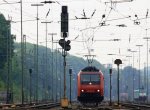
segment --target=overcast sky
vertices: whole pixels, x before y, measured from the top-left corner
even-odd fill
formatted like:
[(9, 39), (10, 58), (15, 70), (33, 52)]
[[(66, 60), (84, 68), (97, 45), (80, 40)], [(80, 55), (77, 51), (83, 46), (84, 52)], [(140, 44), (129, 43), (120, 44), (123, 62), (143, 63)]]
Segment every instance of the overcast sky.
[[(64, 4), (68, 6), (69, 20), (69, 37), (66, 39), (75, 40), (71, 42), (71, 49), (68, 53), (82, 57), (83, 55), (88, 54), (87, 48), (94, 50), (90, 53), (96, 55), (95, 59), (99, 61), (104, 64), (112, 63), (112, 60), (119, 58), (123, 59), (124, 66), (127, 66), (129, 63), (133, 65), (133, 58), (127, 58), (124, 56), (132, 56), (132, 53), (127, 51), (130, 47), (131, 50), (139, 51), (139, 48), (135, 45), (144, 45), (141, 48), (141, 69), (146, 61), (146, 54), (147, 50), (146, 45), (147, 44), (143, 37), (146, 37), (146, 30), (147, 28), (147, 37), (150, 37), (150, 4), (150, 0), (132, 0), (134, 1), (126, 0), (114, 0), (110, 3), (111, 0), (57, 0), (57, 3), (50, 4), (46, 4), (43, 6), (39, 7), (39, 45), (45, 45), (45, 24), (40, 23), (45, 20), (50, 21), (54, 21), (50, 24), (48, 24), (48, 33), (58, 33), (54, 36), (54, 40), (58, 40), (61, 38), (60, 33), (60, 20), (61, 8)], [(37, 4), (45, 0), (23, 0), (23, 21), (27, 22), (23, 22), (23, 32), (27, 37), (27, 42), (30, 42), (36, 44), (36, 19), (37, 9), (35, 6), (31, 6), (31, 4)], [(17, 35), (17, 42), (20, 42), (20, 5), (19, 0), (0, 0), (0, 13), (4, 14), (7, 19), (12, 19), (12, 26), (12, 33)], [(137, 51), (134, 58), (135, 62), (134, 66), (138, 68), (139, 58), (139, 53)], [(79, 18), (83, 17), (83, 9), (87, 18), (91, 18), (86, 20), (80, 19), (76, 19), (75, 16)], [(48, 40), (51, 41), (51, 36), (48, 34)], [(114, 39), (120, 39), (120, 41), (110, 41)], [(116, 54), (118, 55), (109, 56), (106, 54)], [(51, 48), (51, 42), (47, 43)], [(6, 4), (9, 3), (16, 3), (17, 4)], [(47, 17), (46, 16), (49, 10), (50, 11)], [(104, 26), (100, 25), (104, 22)], [(27, 21), (32, 19), (34, 21)], [(118, 27), (122, 25), (125, 27)], [(78, 41), (87, 41), (85, 42), (80, 42)], [(105, 15), (105, 18), (101, 17)], [(94, 15), (91, 17), (92, 13)]]

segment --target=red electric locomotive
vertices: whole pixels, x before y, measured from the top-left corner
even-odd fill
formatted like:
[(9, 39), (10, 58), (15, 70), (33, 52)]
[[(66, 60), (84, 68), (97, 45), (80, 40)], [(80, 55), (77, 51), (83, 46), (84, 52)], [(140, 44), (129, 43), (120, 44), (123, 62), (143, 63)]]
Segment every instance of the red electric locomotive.
[(79, 72), (77, 77), (78, 89), (78, 98), (77, 96), (78, 101), (80, 101), (82, 103), (95, 103), (97, 104), (101, 102), (104, 98), (104, 80), (103, 73), (95, 67), (91, 66), (89, 66), (83, 69)]

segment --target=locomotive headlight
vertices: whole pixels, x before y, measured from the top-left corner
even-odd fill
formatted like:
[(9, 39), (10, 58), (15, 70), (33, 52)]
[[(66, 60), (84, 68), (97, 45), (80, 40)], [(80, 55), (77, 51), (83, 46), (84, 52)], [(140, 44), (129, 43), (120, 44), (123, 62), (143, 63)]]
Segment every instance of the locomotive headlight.
[(100, 92), (100, 90), (97, 90), (97, 92)]
[(84, 90), (81, 90), (81, 92), (84, 92)]
[(91, 81), (89, 84), (90, 85), (92, 85)]

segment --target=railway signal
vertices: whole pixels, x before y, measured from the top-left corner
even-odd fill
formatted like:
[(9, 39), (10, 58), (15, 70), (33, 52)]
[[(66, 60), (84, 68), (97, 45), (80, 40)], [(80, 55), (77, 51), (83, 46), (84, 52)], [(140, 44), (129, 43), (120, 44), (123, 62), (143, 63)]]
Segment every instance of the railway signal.
[(65, 51), (69, 51), (71, 49), (70, 42), (72, 41), (68, 40), (67, 40), (65, 44)]
[(67, 6), (62, 6), (61, 20), (61, 34), (63, 38), (69, 37), (68, 36), (68, 17)]
[(65, 38), (68, 37), (68, 15), (67, 8), (69, 7), (65, 6), (62, 6), (61, 19), (61, 37), (64, 38), (59, 40), (59, 45), (62, 47), (63, 51), (63, 55), (62, 55), (64, 58), (64, 96), (61, 101), (61, 106), (64, 107), (68, 107), (68, 99), (66, 97), (66, 54), (67, 56), (66, 51), (69, 51), (71, 48), (70, 44), (70, 40), (67, 40), (66, 42)]
[(122, 60), (118, 59), (117, 58), (114, 62), (115, 65), (116, 63), (118, 70), (117, 81), (118, 83), (117, 82), (118, 90), (118, 107), (119, 105), (119, 65), (122, 64)]
[(65, 41), (65, 39), (61, 39), (59, 40), (59, 44), (65, 51), (69, 51), (71, 49), (70, 42), (72, 41), (69, 40)]
[(64, 49), (64, 47), (65, 39), (60, 39), (59, 41), (59, 45)]

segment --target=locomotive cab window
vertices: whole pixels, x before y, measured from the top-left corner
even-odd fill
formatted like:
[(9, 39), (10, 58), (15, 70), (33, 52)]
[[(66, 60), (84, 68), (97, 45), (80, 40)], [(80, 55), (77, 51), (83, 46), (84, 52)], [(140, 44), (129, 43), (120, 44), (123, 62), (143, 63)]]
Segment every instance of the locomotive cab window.
[(90, 83), (95, 84), (99, 84), (100, 82), (100, 75), (98, 74), (81, 74), (81, 84), (89, 84)]

